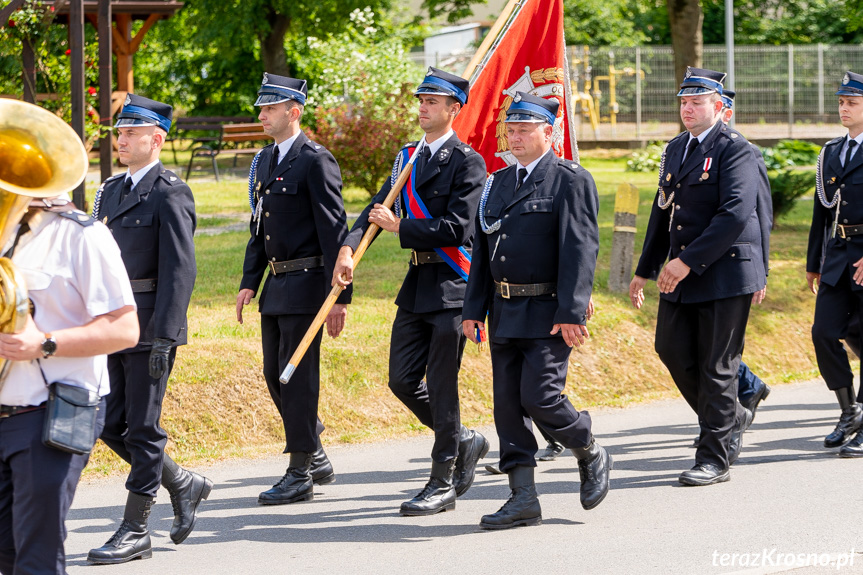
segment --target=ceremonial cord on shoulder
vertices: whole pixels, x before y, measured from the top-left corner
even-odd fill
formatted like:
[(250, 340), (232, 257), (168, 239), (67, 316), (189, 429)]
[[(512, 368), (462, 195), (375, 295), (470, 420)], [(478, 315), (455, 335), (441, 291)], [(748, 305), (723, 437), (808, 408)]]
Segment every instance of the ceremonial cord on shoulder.
[(478, 213), (482, 231), (487, 234), (495, 233), (501, 226), (501, 220), (496, 221), (490, 225), (487, 224), (485, 218), (485, 210), (487, 201), (494, 178), (494, 173), (488, 176), (481, 196)]
[(659, 170), (658, 196), (657, 201), (658, 208), (665, 210), (672, 205), (675, 195), (674, 190), (667, 199), (666, 199), (662, 184), (663, 177), (665, 174), (665, 167), (667, 144), (666, 144), (662, 151)]
[(99, 216), (104, 185), (104, 184), (99, 187), (96, 193), (94, 200), (93, 209), (91, 214), (93, 218), (98, 220)]
[(260, 228), (263, 200), (263, 196), (259, 197), (256, 206), (254, 199), (254, 186), (256, 178), (256, 174), (259, 158), (263, 150), (260, 150), (254, 157), (250, 167), (248, 187), (249, 199), (250, 209), (251, 207), (253, 221), (257, 222), (255, 234), (257, 236)]
[[(402, 159), (401, 150), (396, 156), (392, 169), (390, 181), (391, 187), (395, 186), (396, 182), (401, 171)], [(393, 213), (398, 217), (402, 217), (401, 206), (401, 192), (399, 192), (394, 201), (392, 208)]]
[(832, 228), (832, 233), (831, 237), (835, 237), (836, 232), (838, 225), (841, 201), (841, 188), (838, 187), (832, 199), (829, 203), (826, 198), (826, 193), (824, 189), (823, 176), (823, 160), (825, 148), (821, 148), (816, 164), (816, 194), (823, 207), (829, 210), (835, 207), (836, 211)]

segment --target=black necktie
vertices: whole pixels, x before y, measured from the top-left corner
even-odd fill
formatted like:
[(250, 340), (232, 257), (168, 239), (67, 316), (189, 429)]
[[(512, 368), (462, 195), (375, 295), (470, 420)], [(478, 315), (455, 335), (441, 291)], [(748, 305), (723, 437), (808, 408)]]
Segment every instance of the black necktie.
[(528, 173), (526, 168), (519, 168), (517, 174), (516, 192), (520, 189), (524, 182), (527, 177)]
[(847, 168), (850, 162), (854, 149), (857, 144), (856, 140), (852, 139), (849, 139), (847, 148), (844, 160), (843, 167)]
[(681, 169), (685, 162), (686, 158), (690, 157), (693, 152), (698, 145), (699, 142), (697, 138), (692, 138), (687, 147), (686, 153), (683, 157), (681, 161)]
[(418, 175), (422, 175), (429, 162), (431, 158), (431, 151), (430, 149), (426, 144), (420, 154), (418, 170)]
[(121, 192), (120, 201), (123, 202), (132, 190), (132, 177), (127, 177), (124, 182)]
[(278, 146), (274, 146), (270, 164), (270, 176), (274, 173), (278, 165), (279, 161), (279, 156), (280, 150)]

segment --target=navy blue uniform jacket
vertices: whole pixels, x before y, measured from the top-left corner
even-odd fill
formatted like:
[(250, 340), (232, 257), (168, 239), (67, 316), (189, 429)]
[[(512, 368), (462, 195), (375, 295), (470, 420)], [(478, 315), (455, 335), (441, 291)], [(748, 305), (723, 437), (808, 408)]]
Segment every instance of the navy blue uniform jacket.
[[(599, 246), (598, 223), (598, 194), (592, 176), (573, 161), (558, 159), (551, 150), (541, 160), (516, 193), (515, 188), (517, 178), (515, 165), (495, 172), (484, 213), (488, 225), (500, 220), (503, 225), (493, 234), (482, 233), (477, 217), (477, 237), (462, 319), (484, 321), (488, 310), (491, 338), (549, 338), (554, 324), (585, 324), (587, 307), (590, 298)], [(520, 284), (557, 283), (557, 292), (548, 295), (505, 299), (494, 291), (494, 281)]]
[[(250, 221), (251, 237), (247, 245), (240, 289), (252, 289), (256, 294), (270, 261), (279, 262), (323, 255), (324, 266), (274, 275), (269, 272), (259, 299), (260, 314), (269, 315), (316, 314), (331, 290), (330, 284), (339, 248), (347, 232), (346, 216), (341, 193), (342, 182), (339, 167), (331, 153), (324, 147), (311, 140), (301, 132), (271, 175), (269, 168), (276, 144), (271, 144), (262, 150), (255, 175), (255, 204), (263, 197), (260, 229), (257, 221)], [(340, 296), (336, 303), (350, 303), (351, 291), (350, 285)]]
[[(667, 197), (675, 191), (673, 220), (669, 231), (672, 206), (662, 211), (654, 200), (641, 256), (635, 272), (637, 276), (655, 280), (667, 259), (679, 258), (692, 269), (671, 294), (660, 294), (663, 299), (683, 303), (695, 303), (754, 293), (766, 285), (766, 257), (763, 253), (761, 219), (757, 213), (760, 175), (754, 149), (739, 133), (719, 122), (687, 158), (682, 168), (680, 161), (688, 142), (688, 131), (670, 141), (666, 151), (665, 176), (660, 183)], [(706, 167), (707, 179), (702, 178)]]
[[(821, 282), (831, 286), (837, 285), (844, 270), (848, 269), (851, 275), (857, 270), (850, 265), (863, 258), (863, 235), (849, 236), (843, 239), (838, 229), (835, 239), (831, 237), (836, 208), (828, 209), (823, 207), (816, 194), (814, 202), (812, 223), (809, 236), (806, 272), (822, 273)], [(837, 190), (841, 190), (841, 198), (839, 223), (845, 225), (863, 225), (863, 154), (858, 149), (847, 167), (843, 168), (840, 162), (840, 154), (845, 140), (844, 136), (830, 141), (825, 146), (822, 172), (825, 194), (828, 202), (834, 198)], [(850, 282), (853, 291), (863, 290), (863, 286)]]
[[(462, 246), (471, 254), (474, 235), (474, 219), (486, 174), (486, 166), (481, 156), (454, 134), (429, 161), (425, 169), (416, 179), (415, 191), (422, 199), (432, 217), (424, 219), (401, 219), (398, 238), (402, 248), (420, 251), (432, 251), (436, 248)], [(400, 308), (413, 313), (423, 313), (462, 307), (466, 283), (446, 262), (415, 265), (411, 263), (395, 302)], [(355, 222), (344, 244), (356, 250), (369, 224), (368, 215), (375, 203), (382, 203), (391, 190), (391, 181), (388, 177), (382, 187)], [(415, 141), (405, 146), (416, 146)]]
[(196, 277), (195, 249), (193, 240), (196, 221), (194, 198), (190, 189), (181, 179), (158, 163), (145, 174), (124, 200), (120, 202), (125, 173), (104, 181), (99, 213), (94, 215), (110, 229), (119, 247), (130, 280), (157, 279), (156, 291), (135, 293), (140, 331), (138, 346), (127, 351), (140, 351), (149, 350), (155, 338), (169, 339), (179, 346), (187, 343), (187, 323), (186, 316)]

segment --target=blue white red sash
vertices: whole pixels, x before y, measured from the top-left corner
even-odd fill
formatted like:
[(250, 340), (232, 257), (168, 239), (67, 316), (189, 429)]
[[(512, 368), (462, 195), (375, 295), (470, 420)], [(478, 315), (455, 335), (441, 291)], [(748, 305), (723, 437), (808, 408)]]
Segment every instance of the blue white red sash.
[[(415, 190), (415, 180), (418, 167), (414, 164), (411, 174), (402, 191), (403, 202), (408, 219), (426, 219), (432, 217), (420, 196)], [(471, 255), (461, 246), (453, 246), (451, 247), (435, 248), (435, 252), (463, 279), (467, 281), (469, 274)], [(400, 153), (401, 166), (406, 166), (416, 147), (406, 147)]]

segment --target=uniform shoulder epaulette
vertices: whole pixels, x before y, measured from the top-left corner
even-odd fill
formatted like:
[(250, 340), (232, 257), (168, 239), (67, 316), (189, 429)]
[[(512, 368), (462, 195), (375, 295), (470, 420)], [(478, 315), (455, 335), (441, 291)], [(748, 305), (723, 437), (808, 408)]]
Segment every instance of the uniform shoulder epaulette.
[(689, 133), (688, 131), (683, 131), (670, 140), (669, 143), (670, 143), (683, 137), (686, 136), (688, 137)]
[(317, 152), (319, 152), (324, 149), (324, 146), (315, 142), (311, 140), (307, 140), (305, 143), (305, 146), (309, 147), (312, 151)]
[(173, 172), (164, 168), (160, 173), (160, 177), (171, 185), (175, 185), (183, 183), (181, 179)]
[(83, 212), (73, 208), (71, 209), (67, 206), (59, 206), (55, 208), (50, 208), (48, 211), (56, 212), (60, 216), (75, 222), (84, 227), (88, 227), (94, 224), (97, 221), (89, 215)]
[(465, 156), (477, 153), (471, 146), (464, 142), (460, 142), (459, 144), (455, 146), (455, 149), (463, 153)]
[(845, 138), (845, 136), (839, 136), (825, 143), (824, 146), (825, 147), (843, 142), (844, 142)]
[(515, 166), (515, 164), (514, 164), (510, 166), (506, 166), (497, 170), (491, 174), (489, 175), (495, 175), (495, 176), (506, 170)]
[(411, 141), (413, 142), (409, 142), (403, 145), (402, 149), (404, 149), (418, 146), (419, 142), (420, 141)]
[(569, 169), (574, 172), (578, 171), (580, 169), (580, 165), (576, 162), (572, 160), (562, 158), (558, 158), (558, 164)]
[(125, 172), (122, 173), (118, 174), (117, 174), (110, 177), (104, 180), (100, 185), (99, 190), (103, 190), (106, 184), (113, 181), (126, 176)]

